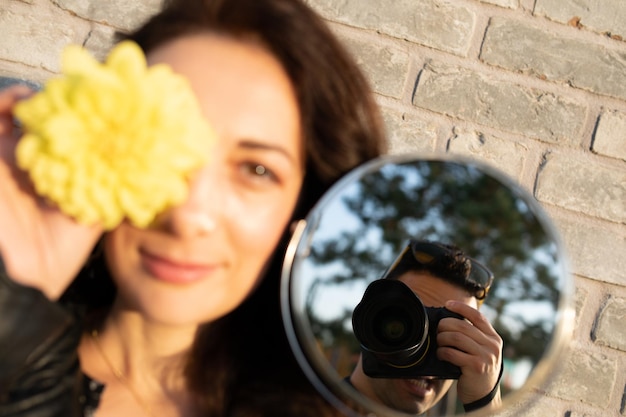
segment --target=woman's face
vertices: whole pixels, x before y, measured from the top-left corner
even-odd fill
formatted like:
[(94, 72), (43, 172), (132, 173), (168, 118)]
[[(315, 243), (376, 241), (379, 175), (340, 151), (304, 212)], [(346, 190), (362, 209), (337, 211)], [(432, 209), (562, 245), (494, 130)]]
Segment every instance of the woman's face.
[(236, 308), (252, 290), (291, 217), (303, 181), (304, 163), (301, 124), (294, 90), (280, 63), (262, 47), (210, 34), (201, 34), (179, 38), (148, 53), (148, 64), (165, 63), (190, 81), (206, 117), (218, 135), (218, 143), (208, 150), (210, 161), (192, 181), (188, 200), (158, 217), (152, 227), (142, 230), (125, 223), (106, 236), (105, 243), (107, 261), (119, 293), (118, 301), (125, 308), (138, 311), (150, 320), (170, 324), (195, 324), (215, 319)]

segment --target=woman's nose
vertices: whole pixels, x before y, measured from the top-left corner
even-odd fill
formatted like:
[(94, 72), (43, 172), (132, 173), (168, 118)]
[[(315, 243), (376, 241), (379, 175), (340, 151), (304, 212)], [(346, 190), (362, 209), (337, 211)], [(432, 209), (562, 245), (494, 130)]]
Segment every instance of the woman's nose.
[(155, 226), (163, 230), (180, 237), (195, 237), (209, 234), (217, 229), (220, 209), (219, 193), (217, 182), (213, 180), (214, 174), (210, 168), (206, 167), (194, 176), (190, 183), (186, 200), (181, 204), (171, 208), (157, 218)]

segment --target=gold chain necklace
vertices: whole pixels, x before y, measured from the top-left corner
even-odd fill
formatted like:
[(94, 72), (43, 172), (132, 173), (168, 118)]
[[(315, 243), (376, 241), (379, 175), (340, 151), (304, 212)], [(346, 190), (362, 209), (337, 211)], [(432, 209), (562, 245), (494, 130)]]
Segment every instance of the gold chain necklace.
[(125, 387), (139, 406), (141, 407), (148, 416), (153, 417), (153, 415), (149, 406), (133, 388), (125, 374), (116, 368), (109, 359), (100, 343), (98, 330), (91, 330), (91, 337), (100, 355), (107, 365), (111, 372), (121, 385)]

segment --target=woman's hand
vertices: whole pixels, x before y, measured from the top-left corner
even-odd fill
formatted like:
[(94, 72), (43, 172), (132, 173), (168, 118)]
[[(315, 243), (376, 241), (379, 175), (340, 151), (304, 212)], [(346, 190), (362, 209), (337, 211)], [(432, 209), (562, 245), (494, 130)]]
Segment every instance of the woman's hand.
[[(437, 342), (439, 346), (438, 353), (438, 358), (452, 363), (460, 367), (462, 374), (458, 381), (457, 388), (459, 400), (464, 404), (469, 404), (482, 398), (491, 392), (499, 381), (502, 358), (503, 341), (484, 315), (474, 308), (461, 302), (450, 302), (445, 305), (449, 310), (462, 315), (467, 320), (461, 320), (454, 318), (448, 318), (441, 320), (438, 326)], [(492, 401), (493, 406), (500, 403), (499, 391)]]
[(27, 173), (22, 171), (16, 166), (15, 149), (21, 133), (14, 125), (12, 111), (13, 107), (19, 100), (29, 96), (32, 92), (26, 86), (14, 86), (0, 92), (0, 252), (9, 276), (16, 282), (42, 290), (49, 298), (54, 299), (59, 297), (83, 265), (102, 232), (99, 226), (87, 226), (79, 224), (47, 204), (35, 194)]

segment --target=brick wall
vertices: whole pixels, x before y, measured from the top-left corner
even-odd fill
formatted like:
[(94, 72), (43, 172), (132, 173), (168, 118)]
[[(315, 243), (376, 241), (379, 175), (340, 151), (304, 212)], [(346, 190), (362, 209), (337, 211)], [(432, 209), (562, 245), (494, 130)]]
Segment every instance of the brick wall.
[[(576, 284), (576, 325), (570, 351), (563, 358), (563, 367), (551, 385), (540, 390), (537, 400), (521, 409), (522, 415), (548, 417), (626, 416), (626, 40), (626, 1), (616, 0), (306, 0), (321, 13), (350, 48), (370, 78), (385, 116), (392, 152), (447, 152), (474, 157), (502, 169), (533, 194), (554, 219), (564, 238)], [(85, 44), (95, 55), (102, 57), (110, 46), (113, 31), (133, 27), (159, 7), (159, 0), (1, 0), (0, 5), (0, 76), (41, 82), (57, 71), (59, 51), (67, 43)]]

